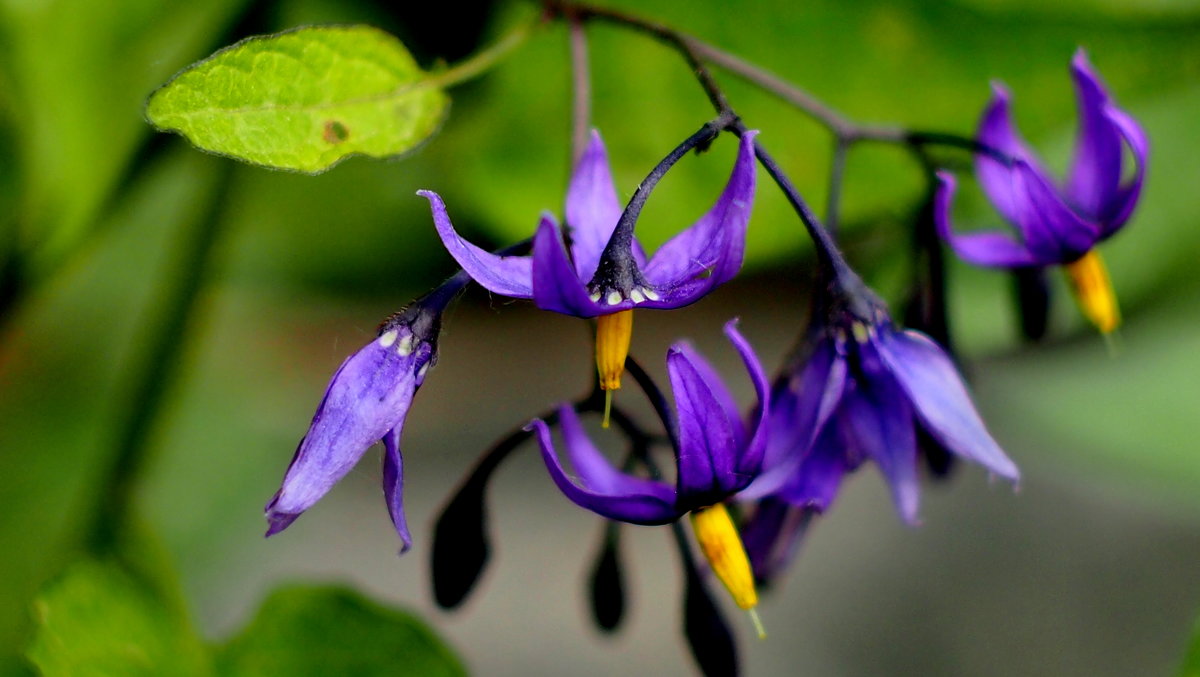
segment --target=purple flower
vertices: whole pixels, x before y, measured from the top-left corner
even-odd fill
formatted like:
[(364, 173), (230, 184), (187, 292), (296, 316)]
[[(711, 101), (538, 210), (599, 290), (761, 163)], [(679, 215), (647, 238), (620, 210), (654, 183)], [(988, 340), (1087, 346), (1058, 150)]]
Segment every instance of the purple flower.
[(410, 548), (411, 540), (402, 505), (403, 480), (400, 436), (409, 407), (430, 366), (436, 362), (441, 313), (449, 299), (467, 282), (466, 275), (459, 275), (383, 323), (376, 338), (347, 359), (335, 373), (305, 435), (299, 444), (280, 488), (265, 508), (270, 526), (266, 536), (280, 532), (328, 492), (349, 471), (375, 442), (383, 440), (383, 490), (392, 521), (402, 542), (402, 552)]
[(667, 369), (677, 409), (677, 478), (674, 486), (655, 480), (626, 474), (615, 468), (591, 442), (571, 406), (561, 407), (558, 420), (576, 479), (568, 475), (558, 458), (547, 423), (536, 419), (530, 424), (540, 443), (546, 465), (555, 483), (571, 501), (608, 519), (644, 525), (667, 524), (692, 511), (716, 505), (745, 488), (759, 472), (764, 452), (769, 390), (763, 368), (747, 342), (731, 322), (724, 327), (727, 336), (741, 356), (760, 400), (746, 426), (742, 421), (733, 398), (711, 365), (686, 343), (676, 343), (667, 354)]
[[(1018, 240), (1003, 232), (955, 233), (950, 223), (951, 204), (956, 186), (954, 177), (945, 171), (937, 174), (940, 182), (935, 213), (939, 233), (962, 258), (977, 265), (1009, 268), (1066, 265), (1086, 315), (1104, 331), (1111, 331), (1120, 320), (1103, 265), (1092, 248), (1118, 231), (1128, 220), (1141, 194), (1149, 145), (1143, 130), (1131, 116), (1118, 109), (1089, 63), (1085, 52), (1080, 48), (1071, 63), (1071, 73), (1077, 90), (1080, 124), (1072, 161), (1065, 182), (1059, 184), (1042, 166), (1014, 128), (1009, 108), (1009, 93), (999, 84), (993, 85), (994, 95), (982, 118), (977, 140), (1012, 159), (1008, 164), (984, 152), (976, 157), (976, 173), (984, 193), (1004, 218), (1016, 227)], [(1123, 182), (1125, 144), (1131, 149), (1134, 162), (1132, 179)]]
[(633, 202), (624, 212), (618, 201), (605, 149), (596, 132), (576, 167), (566, 196), (566, 232), (559, 228), (551, 214), (544, 214), (534, 235), (531, 256), (502, 256), (491, 254), (461, 238), (454, 229), (441, 197), (431, 191), (418, 191), (430, 201), (435, 226), (447, 250), (473, 279), (492, 292), (515, 298), (532, 299), (539, 308), (585, 318), (599, 317), (595, 353), (602, 389), (618, 389), (632, 330), (632, 311), (635, 307), (665, 309), (687, 306), (736, 275), (743, 261), (746, 232), (755, 190), (754, 131), (743, 134), (737, 159), (725, 189), (711, 209), (690, 227), (671, 238), (649, 260), (632, 232), (642, 202)]
[(448, 251), (468, 274), (488, 290), (506, 296), (533, 300), (540, 308), (580, 317), (597, 317), (635, 308), (677, 308), (694, 302), (716, 286), (731, 279), (741, 267), (746, 231), (755, 189), (753, 139), (755, 132), (744, 134), (729, 182), (714, 206), (693, 225), (667, 242), (648, 260), (631, 232), (616, 229), (622, 215), (603, 143), (596, 132), (575, 169), (566, 197), (567, 245), (563, 233), (550, 213), (544, 214), (536, 230), (531, 256), (497, 256), (467, 242), (456, 233), (441, 198), (431, 190), (418, 192), (430, 201), (437, 231)]
[(953, 363), (936, 343), (917, 331), (895, 329), (883, 305), (864, 289), (858, 293), (830, 299), (810, 333), (807, 353), (774, 384), (763, 472), (739, 497), (750, 499), (771, 496), (798, 507), (822, 513), (835, 499), (844, 476), (869, 460), (875, 463), (886, 478), (899, 514), (907, 522), (916, 523), (919, 499), (917, 432), (922, 429), (947, 450), (1015, 482), (1019, 472), (985, 428)]

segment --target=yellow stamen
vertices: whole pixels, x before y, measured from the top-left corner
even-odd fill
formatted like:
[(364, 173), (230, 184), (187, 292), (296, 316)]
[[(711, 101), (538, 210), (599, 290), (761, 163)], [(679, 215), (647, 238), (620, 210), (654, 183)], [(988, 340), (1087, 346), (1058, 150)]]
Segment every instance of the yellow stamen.
[(755, 611), (758, 601), (752, 572), (746, 551), (736, 528), (724, 504), (717, 505), (692, 511), (690, 515), (696, 539), (712, 570), (725, 587), (739, 607), (749, 612), (760, 639), (767, 635)]
[(602, 428), (606, 429), (610, 427), (610, 422), (612, 399), (612, 390), (605, 390), (605, 399), (602, 423)]
[(1082, 312), (1103, 334), (1109, 334), (1119, 326), (1121, 319), (1117, 300), (1105, 265), (1099, 253), (1095, 250), (1091, 250), (1079, 259), (1064, 266), (1072, 289)]
[(604, 390), (615, 390), (621, 388), (621, 377), (629, 350), (632, 330), (632, 309), (597, 317), (595, 355), (600, 381), (600, 387)]

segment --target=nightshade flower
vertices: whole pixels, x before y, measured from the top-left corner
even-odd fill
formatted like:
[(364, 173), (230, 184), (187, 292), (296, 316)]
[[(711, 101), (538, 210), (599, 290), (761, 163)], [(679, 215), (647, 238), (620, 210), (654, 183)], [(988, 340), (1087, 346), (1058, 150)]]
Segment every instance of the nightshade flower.
[(937, 343), (916, 331), (895, 329), (882, 303), (856, 281), (859, 291), (833, 291), (815, 312), (805, 352), (774, 384), (763, 472), (738, 498), (774, 497), (796, 507), (823, 513), (835, 499), (844, 475), (872, 460), (884, 475), (901, 518), (911, 524), (917, 521), (919, 496), (917, 435), (921, 428), (952, 454), (982, 465), (992, 473), (1016, 481), (1019, 471), (986, 430), (954, 365)]
[(630, 475), (615, 468), (589, 440), (574, 409), (566, 404), (559, 410), (559, 425), (577, 479), (569, 476), (558, 458), (548, 425), (539, 419), (529, 424), (537, 436), (547, 468), (555, 484), (572, 502), (609, 519), (643, 525), (659, 525), (673, 522), (689, 512), (698, 543), (718, 576), (741, 608), (750, 610), (758, 603), (745, 550), (723, 503), (753, 482), (761, 467), (766, 441), (766, 421), (770, 404), (767, 380), (755, 353), (731, 320), (724, 328), (727, 336), (741, 356), (759, 399), (747, 423), (743, 423), (734, 399), (711, 365), (686, 343), (676, 343), (667, 354), (667, 369), (676, 404), (677, 420), (675, 432), (677, 472), (674, 486), (658, 480)]
[[(955, 189), (955, 178), (941, 171), (936, 217), (940, 234), (963, 259), (982, 266), (1017, 268), (1063, 265), (1085, 316), (1105, 334), (1119, 325), (1119, 311), (1103, 261), (1093, 247), (1114, 234), (1127, 222), (1140, 196), (1148, 152), (1148, 141), (1137, 121), (1117, 107), (1089, 63), (1085, 52), (1081, 48), (1072, 60), (1071, 71), (1077, 92), (1080, 121), (1072, 162), (1064, 183), (1058, 183), (1042, 166), (1016, 131), (1009, 110), (1009, 93), (999, 84), (993, 85), (994, 95), (982, 118), (977, 140), (1013, 159), (1009, 165), (985, 153), (976, 156), (976, 173), (984, 193), (1004, 218), (1016, 227), (1019, 241), (1002, 232), (954, 233), (950, 223), (950, 207)], [(1124, 145), (1131, 149), (1134, 163), (1131, 179), (1125, 181)]]
[(566, 197), (566, 231), (560, 228), (551, 214), (543, 214), (534, 236), (531, 256), (496, 256), (468, 242), (456, 233), (441, 197), (431, 191), (418, 191), (430, 201), (436, 229), (450, 255), (482, 286), (495, 293), (515, 298), (532, 299), (539, 308), (584, 318), (597, 317), (596, 359), (603, 390), (618, 389), (628, 349), (634, 308), (672, 309), (688, 305), (736, 275), (742, 264), (746, 232), (755, 190), (754, 131), (743, 134), (733, 170), (724, 190), (712, 208), (692, 226), (674, 236), (648, 260), (632, 232), (639, 207), (623, 211), (617, 197), (604, 145), (596, 132), (575, 168)]
[(280, 532), (328, 492), (335, 483), (344, 477), (374, 443), (383, 440), (383, 490), (390, 515), (402, 543), (402, 553), (412, 545), (402, 506), (403, 480), (400, 435), (414, 395), (437, 358), (437, 342), (443, 310), (449, 301), (470, 279), (462, 272), (381, 324), (376, 338), (345, 360), (335, 373), (305, 435), (298, 446), (280, 488), (265, 508), (270, 526), (266, 536)]

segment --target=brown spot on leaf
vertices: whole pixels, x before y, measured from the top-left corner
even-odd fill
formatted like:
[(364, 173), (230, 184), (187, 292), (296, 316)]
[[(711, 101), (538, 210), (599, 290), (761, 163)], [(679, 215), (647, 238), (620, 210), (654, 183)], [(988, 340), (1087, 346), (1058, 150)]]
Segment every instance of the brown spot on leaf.
[(341, 121), (335, 120), (327, 120), (324, 124), (322, 137), (327, 143), (336, 144), (343, 142), (349, 137), (349, 130)]

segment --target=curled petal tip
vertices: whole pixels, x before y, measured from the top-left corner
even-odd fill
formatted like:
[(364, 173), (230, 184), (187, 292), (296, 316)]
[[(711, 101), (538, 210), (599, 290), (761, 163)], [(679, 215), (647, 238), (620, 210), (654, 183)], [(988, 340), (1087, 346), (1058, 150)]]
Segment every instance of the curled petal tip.
[(1079, 46), (1074, 53), (1072, 60), (1072, 67), (1078, 70), (1091, 70), (1091, 64), (1086, 50), (1083, 46)]

